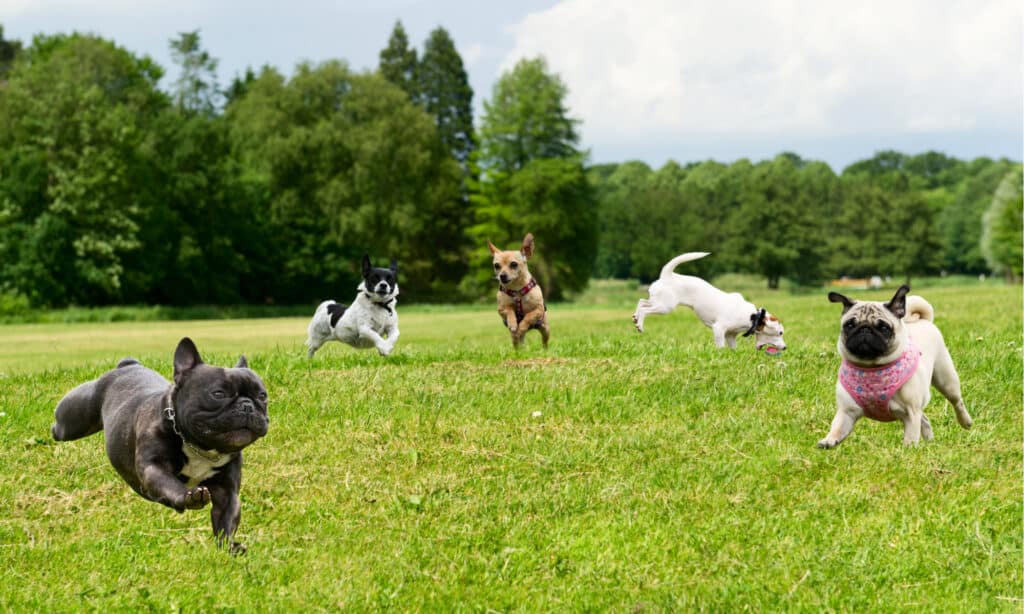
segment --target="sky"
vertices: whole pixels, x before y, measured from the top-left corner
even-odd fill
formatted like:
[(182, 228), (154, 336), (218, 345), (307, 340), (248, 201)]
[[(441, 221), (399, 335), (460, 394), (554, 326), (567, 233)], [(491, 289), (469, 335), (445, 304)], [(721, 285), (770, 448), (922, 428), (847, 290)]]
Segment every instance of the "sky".
[(169, 89), (175, 73), (167, 43), (181, 32), (200, 30), (203, 47), (218, 60), (221, 86), (249, 67), (271, 65), (288, 75), (299, 62), (344, 59), (356, 70), (374, 70), (397, 19), (420, 51), (431, 30), (443, 26), (453, 38), (470, 78), (478, 122), (496, 80), (520, 59), (542, 56), (567, 85), (569, 114), (581, 121), (581, 143), (593, 163), (641, 160), (658, 169), (666, 162), (763, 160), (785, 151), (829, 163), (835, 171), (888, 148), (910, 154), (934, 150), (962, 159), (989, 156), (1024, 159), (1024, 3), (1014, 0), (617, 0), (290, 0), (0, 0), (0, 18), (5, 38), (29, 42), (35, 34), (89, 32), (109, 39), (136, 54), (150, 56), (169, 71), (160, 84)]

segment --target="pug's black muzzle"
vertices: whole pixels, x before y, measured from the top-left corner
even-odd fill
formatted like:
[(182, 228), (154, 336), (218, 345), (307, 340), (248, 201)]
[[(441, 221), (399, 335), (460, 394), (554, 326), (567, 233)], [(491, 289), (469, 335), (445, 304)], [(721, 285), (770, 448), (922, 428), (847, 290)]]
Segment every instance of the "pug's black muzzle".
[(866, 326), (862, 326), (857, 328), (846, 336), (844, 342), (845, 347), (855, 356), (867, 359), (875, 359), (888, 353), (890, 338), (870, 327)]

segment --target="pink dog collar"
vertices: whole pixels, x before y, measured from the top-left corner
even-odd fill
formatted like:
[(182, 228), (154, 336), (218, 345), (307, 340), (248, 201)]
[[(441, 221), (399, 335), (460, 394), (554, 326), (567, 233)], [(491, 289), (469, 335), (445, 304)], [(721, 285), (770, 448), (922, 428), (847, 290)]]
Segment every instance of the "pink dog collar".
[(880, 421), (886, 422), (895, 420), (890, 408), (890, 401), (897, 390), (911, 378), (918, 365), (921, 352), (909, 339), (907, 348), (896, 361), (883, 366), (868, 368), (856, 366), (844, 359), (839, 370), (839, 380), (843, 387), (851, 396), (867, 417)]

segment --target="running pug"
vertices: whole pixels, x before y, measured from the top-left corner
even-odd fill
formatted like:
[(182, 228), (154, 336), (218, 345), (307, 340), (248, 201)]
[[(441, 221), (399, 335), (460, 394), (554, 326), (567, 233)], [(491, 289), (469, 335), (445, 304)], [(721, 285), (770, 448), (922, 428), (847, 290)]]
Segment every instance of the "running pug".
[(915, 445), (922, 437), (929, 441), (933, 436), (932, 428), (923, 410), (930, 400), (930, 385), (934, 387), (947, 398), (954, 408), (958, 422), (965, 429), (972, 427), (972, 420), (963, 401), (959, 378), (940, 331), (934, 324), (934, 309), (920, 296), (906, 296), (910, 288), (903, 284), (889, 302), (856, 301), (834, 291), (828, 294), (829, 301), (843, 304), (838, 350), (842, 358), (836, 389), (837, 411), (828, 434), (817, 443), (819, 448), (834, 448), (848, 436), (858, 419), (865, 417), (886, 422), (900, 420), (904, 426), (904, 445)]
[(493, 256), (493, 268), (495, 276), (499, 282), (499, 290), (497, 294), (498, 313), (511, 335), (513, 346), (518, 349), (527, 331), (538, 328), (542, 336), (543, 347), (547, 348), (550, 334), (542, 290), (528, 270), (527, 260), (534, 254), (534, 241), (532, 233), (528, 233), (523, 240), (521, 249), (502, 251), (488, 241), (489, 248)]

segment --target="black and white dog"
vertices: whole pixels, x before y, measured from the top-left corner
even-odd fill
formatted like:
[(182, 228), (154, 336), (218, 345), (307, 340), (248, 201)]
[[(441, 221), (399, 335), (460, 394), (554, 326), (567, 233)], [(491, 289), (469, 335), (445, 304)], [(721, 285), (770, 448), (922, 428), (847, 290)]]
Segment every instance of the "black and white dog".
[(376, 347), (381, 356), (387, 356), (393, 349), (399, 337), (398, 317), (395, 309), (399, 292), (397, 281), (398, 266), (396, 261), (392, 260), (389, 268), (374, 268), (368, 255), (364, 255), (362, 262), (363, 281), (359, 285), (356, 299), (350, 307), (331, 300), (322, 302), (318, 307), (308, 327), (308, 337), (306, 341), (309, 358), (327, 341), (334, 339), (358, 348)]

